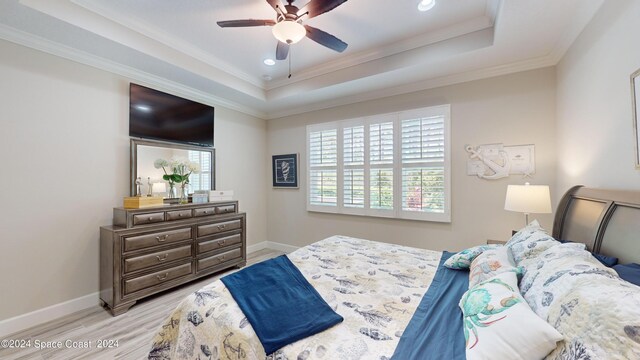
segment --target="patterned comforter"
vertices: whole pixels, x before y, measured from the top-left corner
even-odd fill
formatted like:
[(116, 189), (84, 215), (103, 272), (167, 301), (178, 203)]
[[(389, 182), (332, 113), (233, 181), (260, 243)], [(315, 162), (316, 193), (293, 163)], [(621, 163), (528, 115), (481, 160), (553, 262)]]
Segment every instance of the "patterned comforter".
[(331, 307), (344, 318), (344, 322), (312, 337), (306, 338), (285, 347), (267, 357), (253, 329), (224, 285), (218, 280), (187, 297), (165, 321), (154, 338), (148, 359), (324, 359), (328, 360), (349, 359), (390, 359), (404, 330), (434, 277), (442, 253), (341, 236), (334, 236), (300, 249), (288, 255), (291, 260)]

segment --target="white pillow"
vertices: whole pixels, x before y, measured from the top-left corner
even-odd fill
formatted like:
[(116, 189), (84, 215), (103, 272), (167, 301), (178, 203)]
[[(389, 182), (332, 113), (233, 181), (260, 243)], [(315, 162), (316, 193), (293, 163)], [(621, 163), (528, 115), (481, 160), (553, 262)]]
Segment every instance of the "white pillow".
[(503, 360), (513, 360), (517, 359), (530, 360), (540, 360), (556, 348), (556, 343), (563, 339), (562, 335), (550, 325), (539, 317), (531, 310), (518, 291), (516, 274), (512, 272), (505, 272), (485, 281), (470, 289), (465, 293), (460, 301), (459, 305), (463, 312), (465, 336), (467, 340), (466, 355), (468, 360), (480, 359)]

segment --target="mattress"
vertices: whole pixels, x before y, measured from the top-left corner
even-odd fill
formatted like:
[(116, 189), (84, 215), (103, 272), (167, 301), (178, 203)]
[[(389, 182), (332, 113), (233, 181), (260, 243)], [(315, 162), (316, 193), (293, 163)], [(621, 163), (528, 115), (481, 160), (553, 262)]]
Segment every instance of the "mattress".
[(222, 282), (218, 280), (199, 290), (182, 301), (166, 319), (156, 334), (149, 355), (150, 359), (352, 359), (390, 359), (403, 333), (432, 281), (443, 253), (342, 236), (333, 236), (300, 249), (288, 255), (290, 259), (329, 305), (344, 318), (344, 322), (321, 333), (295, 342), (267, 356), (255, 332)]

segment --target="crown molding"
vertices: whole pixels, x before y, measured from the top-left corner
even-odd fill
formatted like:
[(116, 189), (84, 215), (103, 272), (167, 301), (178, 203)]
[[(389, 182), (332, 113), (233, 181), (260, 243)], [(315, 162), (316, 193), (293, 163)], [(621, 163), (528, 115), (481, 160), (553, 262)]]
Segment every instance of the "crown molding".
[(285, 87), (299, 82), (340, 70), (408, 51), (428, 46), (432, 44), (489, 28), (493, 26), (497, 13), (497, 4), (501, 3), (501, 0), (488, 0), (484, 16), (476, 18), (444, 28), (426, 35), (417, 36), (370, 50), (363, 51), (349, 56), (343, 56), (336, 60), (298, 72), (294, 79), (283, 78), (267, 82), (260, 78), (256, 78), (239, 70), (197, 47), (188, 44), (156, 27), (150, 26), (140, 19), (130, 15), (121, 14), (99, 5), (89, 0), (65, 0), (105, 18), (119, 25), (143, 35), (168, 47), (211, 65), (231, 75), (260, 87), (267, 91), (281, 87)]
[(557, 65), (557, 61), (553, 56), (548, 55), (542, 57), (506, 64), (455, 74), (425, 80), (413, 83), (375, 91), (344, 97), (337, 99), (319, 103), (288, 109), (284, 111), (267, 113), (267, 120), (272, 120), (284, 117), (296, 115), (348, 105), (389, 97), (417, 92), (452, 85), (521, 72)]
[(168, 46), (126, 27), (120, 25), (107, 18), (92, 12), (67, 0), (54, 1), (46, 0), (19, 0), (20, 4), (51, 17), (58, 21), (65, 22), (83, 31), (88, 32), (112, 42), (144, 54), (163, 62), (183, 69), (208, 80), (237, 91), (261, 101), (265, 101), (265, 90), (260, 86), (256, 86), (193, 57)]
[(69, 47), (35, 35), (24, 32), (15, 28), (0, 24), (0, 38), (17, 44), (102, 70), (122, 76), (129, 79), (145, 83), (162, 89), (171, 91), (188, 97), (194, 100), (213, 106), (220, 106), (262, 119), (266, 119), (266, 113), (259, 111), (238, 103), (224, 99), (202, 91), (194, 89), (173, 81), (115, 62)]
[(310, 69), (297, 72), (293, 80), (285, 78), (270, 81), (264, 86), (267, 91), (290, 85), (316, 77), (322, 76), (330, 73), (402, 53), (408, 51), (419, 49), (440, 42), (487, 29), (493, 26), (493, 19), (483, 16), (436, 31), (425, 35), (421, 35), (369, 50), (362, 51), (348, 56), (343, 56), (336, 60), (314, 67)]
[(117, 24), (141, 34), (164, 45), (210, 65), (233, 76), (264, 89), (265, 84), (264, 80), (257, 78), (239, 70), (205, 51), (163, 31), (159, 28), (147, 24), (142, 20), (133, 16), (115, 12), (103, 6), (98, 5), (93, 2), (85, 0), (67, 0), (89, 11), (108, 19)]

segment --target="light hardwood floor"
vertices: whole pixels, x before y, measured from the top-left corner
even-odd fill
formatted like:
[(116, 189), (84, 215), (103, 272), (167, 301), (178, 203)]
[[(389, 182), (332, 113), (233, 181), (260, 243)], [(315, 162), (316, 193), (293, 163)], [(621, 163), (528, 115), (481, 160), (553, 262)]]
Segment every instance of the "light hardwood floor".
[[(76, 359), (145, 359), (150, 348), (152, 338), (162, 322), (178, 304), (182, 299), (200, 288), (224, 275), (234, 272), (235, 269), (199, 280), (140, 301), (126, 313), (117, 317), (112, 317), (110, 313), (98, 306), (65, 317), (6, 337), (10, 339), (31, 340), (31, 348), (21, 349), (0, 349), (0, 359), (61, 359), (65, 360)], [(249, 265), (284, 254), (276, 250), (265, 249), (248, 255), (247, 264)], [(42, 342), (63, 342), (63, 349), (35, 349), (35, 340)], [(91, 348), (87, 349), (64, 348), (64, 344), (67, 340), (82, 342), (91, 341)], [(118, 341), (118, 346), (113, 348), (103, 348), (99, 349), (95, 346), (99, 340), (109, 340)]]

